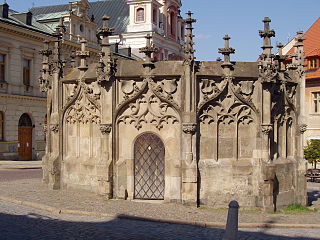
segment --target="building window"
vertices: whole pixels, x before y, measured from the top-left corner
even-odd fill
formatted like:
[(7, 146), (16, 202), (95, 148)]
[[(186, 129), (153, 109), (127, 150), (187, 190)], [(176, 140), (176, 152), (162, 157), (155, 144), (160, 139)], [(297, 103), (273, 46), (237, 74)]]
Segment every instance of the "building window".
[(320, 113), (320, 92), (314, 92), (313, 94), (312, 92), (313, 102), (313, 112), (316, 113)]
[(5, 82), (5, 55), (1, 55), (0, 53), (0, 83), (3, 82)]
[(0, 141), (4, 141), (4, 116), (3, 112), (0, 111)]
[(26, 59), (23, 59), (23, 84), (26, 86), (30, 86), (30, 60)]
[(313, 58), (309, 60), (309, 68), (312, 68), (310, 69), (314, 68), (318, 68), (319, 67), (318, 64), (318, 60), (319, 59)]
[(136, 22), (144, 22), (145, 20), (145, 12), (144, 8), (138, 8), (136, 11)]
[(173, 36), (177, 35), (176, 34), (176, 20), (175, 13), (173, 12), (171, 12), (169, 16), (170, 17), (169, 21), (170, 27), (170, 34)]
[(153, 10), (153, 23), (156, 24), (157, 24), (157, 10), (155, 7)]
[(84, 28), (82, 24), (81, 24), (79, 28), (81, 33), (82, 32), (84, 31)]

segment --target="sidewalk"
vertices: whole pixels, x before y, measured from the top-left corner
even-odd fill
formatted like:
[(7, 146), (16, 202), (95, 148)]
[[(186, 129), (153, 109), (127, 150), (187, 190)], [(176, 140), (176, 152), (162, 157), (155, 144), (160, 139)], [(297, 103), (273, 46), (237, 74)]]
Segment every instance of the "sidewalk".
[[(66, 190), (57, 191), (49, 190), (46, 185), (42, 184), (40, 179), (30, 179), (8, 182), (0, 182), (0, 200), (7, 201), (44, 210), (55, 213), (72, 214), (105, 217), (111, 217), (118, 218), (124, 216), (131, 219), (136, 218), (144, 220), (204, 226), (215, 227), (224, 227), (226, 222), (227, 214), (227, 209), (216, 209), (205, 207), (200, 208), (183, 206), (179, 204), (155, 203), (136, 201), (114, 200), (107, 200), (94, 194), (81, 191)], [(314, 212), (283, 214), (277, 214), (265, 213), (257, 210), (253, 211), (240, 210), (239, 217), (239, 226), (243, 228), (269, 227), (286, 228), (320, 228), (319, 220), (320, 216), (320, 212)]]
[(42, 161), (16, 161), (0, 160), (0, 169), (28, 169), (41, 168), (42, 166)]

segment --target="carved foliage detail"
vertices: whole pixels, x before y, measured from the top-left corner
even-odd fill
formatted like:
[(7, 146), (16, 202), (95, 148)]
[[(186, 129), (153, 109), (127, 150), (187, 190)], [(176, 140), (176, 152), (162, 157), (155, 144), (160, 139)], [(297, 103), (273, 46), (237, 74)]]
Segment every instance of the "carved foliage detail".
[(302, 134), (305, 132), (306, 132), (307, 128), (307, 124), (301, 124), (299, 127), (301, 135)]
[(196, 132), (197, 126), (197, 124), (193, 123), (183, 123), (182, 125), (182, 129), (184, 133), (188, 134), (192, 134), (192, 135)]
[(69, 123), (81, 123), (85, 124), (90, 123), (95, 123), (99, 124), (100, 122), (100, 112), (95, 105), (91, 102), (89, 100), (83, 92), (77, 100), (76, 100), (75, 104), (71, 106), (68, 114), (65, 120)]
[(103, 135), (110, 134), (112, 130), (112, 124), (101, 124), (100, 126), (100, 130)]
[(51, 124), (50, 126), (50, 130), (55, 133), (58, 133), (59, 131), (59, 125), (57, 124)]
[(234, 96), (230, 94), (226, 94), (219, 99), (213, 103), (208, 105), (203, 110), (202, 114), (200, 115), (200, 119), (202, 123), (207, 123), (209, 124), (214, 122), (219, 123), (225, 124), (236, 123), (248, 124), (254, 121), (252, 109), (249, 106), (245, 105), (238, 100)]
[(175, 113), (173, 109), (169, 105), (169, 104), (161, 101), (151, 90), (146, 93), (141, 95), (136, 101), (129, 104), (129, 108), (124, 113), (120, 118), (119, 116), (118, 122), (122, 122), (126, 124), (134, 124), (135, 128), (139, 130), (142, 126), (143, 123), (149, 123), (154, 124), (159, 130), (166, 124), (172, 123), (173, 124), (178, 122), (178, 118)]
[[(76, 98), (74, 103), (69, 107), (67, 115), (65, 120), (69, 123), (81, 123), (85, 124), (90, 123), (100, 123), (100, 111), (101, 107), (100, 103), (101, 91), (101, 87), (96, 81), (91, 83), (86, 83), (83, 81), (79, 81), (80, 87), (79, 89), (77, 84), (70, 84), (69, 91), (69, 95), (67, 96), (68, 106), (73, 100), (73, 98)], [(75, 93), (78, 92), (79, 94)]]

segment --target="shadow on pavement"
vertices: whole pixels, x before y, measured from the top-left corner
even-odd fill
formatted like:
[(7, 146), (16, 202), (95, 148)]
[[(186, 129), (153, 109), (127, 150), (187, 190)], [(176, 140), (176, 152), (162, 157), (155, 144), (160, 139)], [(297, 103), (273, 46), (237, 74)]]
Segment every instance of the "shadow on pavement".
[(314, 191), (308, 191), (307, 196), (308, 194), (308, 204), (310, 207), (313, 203), (314, 202), (319, 200), (320, 198), (320, 191), (316, 190), (312, 190)]
[[(97, 240), (104, 239), (142, 240), (146, 239), (150, 240), (171, 239), (177, 240), (218, 239), (222, 239), (224, 233), (224, 229), (212, 228), (206, 228), (193, 226), (173, 224), (123, 219), (127, 216), (122, 215), (117, 219), (110, 220), (97, 218), (93, 221), (88, 217), (71, 216), (74, 219), (78, 219), (77, 221), (61, 220), (36, 214), (20, 215), (13, 215), (0, 213), (0, 239), (20, 240), (21, 239), (27, 240), (32, 239), (44, 239), (48, 240), (57, 239), (93, 239)], [(295, 237), (286, 237), (271, 235), (261, 232), (253, 232), (239, 231), (239, 239), (254, 239), (301, 240), (316, 240), (316, 238)], [(59, 218), (66, 219), (70, 216), (60, 215)]]

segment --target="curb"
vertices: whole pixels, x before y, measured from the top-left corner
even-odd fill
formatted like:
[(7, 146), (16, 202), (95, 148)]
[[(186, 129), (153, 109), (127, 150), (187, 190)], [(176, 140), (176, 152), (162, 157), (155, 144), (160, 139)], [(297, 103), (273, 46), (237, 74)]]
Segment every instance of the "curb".
[(10, 170), (25, 169), (23, 170), (28, 169), (42, 169), (42, 167), (38, 166), (33, 167), (29, 166), (31, 167), (24, 167), (20, 166), (18, 167), (4, 166), (0, 166), (0, 170)]
[[(181, 220), (165, 219), (145, 217), (129, 216), (120, 214), (116, 215), (106, 214), (107, 213), (91, 212), (78, 210), (60, 209), (46, 205), (25, 201), (18, 200), (11, 198), (0, 196), (0, 200), (20, 205), (34, 208), (35, 209), (46, 211), (55, 214), (65, 214), (86, 216), (101, 217), (106, 217), (114, 219), (121, 219), (141, 221), (157, 222), (164, 223), (175, 224), (188, 225), (202, 227), (215, 228), (213, 227), (220, 228), (225, 228), (226, 223), (220, 222), (211, 222), (191, 221)], [(239, 223), (239, 228), (301, 228), (320, 229), (320, 224), (292, 224), (270, 223)]]

